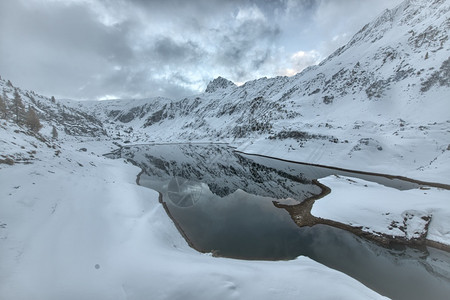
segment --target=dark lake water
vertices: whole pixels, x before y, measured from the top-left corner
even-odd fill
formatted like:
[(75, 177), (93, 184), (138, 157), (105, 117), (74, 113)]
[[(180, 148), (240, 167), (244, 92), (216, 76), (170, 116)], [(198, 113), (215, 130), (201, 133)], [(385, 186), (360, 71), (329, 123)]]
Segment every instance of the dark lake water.
[(448, 299), (450, 292), (450, 253), (431, 248), (418, 249), (402, 246), (386, 248), (342, 230), (324, 225), (299, 228), (285, 210), (274, 206), (274, 201), (286, 204), (297, 204), (321, 191), (311, 180), (334, 174), (361, 178), (399, 189), (416, 188), (416, 184), (403, 181), (290, 163), (266, 158), (236, 154), (227, 145), (205, 144), (181, 144), (177, 145), (142, 145), (123, 148), (114, 156), (130, 159), (145, 171), (140, 177), (140, 184), (159, 191), (171, 215), (197, 250), (205, 252), (213, 252), (217, 255), (245, 259), (292, 259), (301, 255), (348, 274), (383, 295), (396, 299)]

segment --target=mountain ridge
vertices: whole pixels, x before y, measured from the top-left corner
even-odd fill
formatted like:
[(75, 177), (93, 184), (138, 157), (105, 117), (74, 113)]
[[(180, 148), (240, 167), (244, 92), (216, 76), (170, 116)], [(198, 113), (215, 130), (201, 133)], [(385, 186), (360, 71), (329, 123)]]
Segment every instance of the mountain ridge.
[[(448, 38), (447, 29), (450, 29), (450, 22), (447, 16), (450, 9), (448, 1), (437, 0), (427, 5), (427, 1), (414, 1), (408, 0), (391, 10), (387, 10), (376, 19), (365, 26), (344, 46), (337, 50), (317, 66), (313, 66), (292, 77), (263, 78), (247, 82), (239, 87), (226, 79), (219, 77), (211, 81), (203, 94), (171, 101), (172, 105), (166, 107), (160, 106), (161, 118), (156, 118), (158, 122), (175, 119), (174, 106), (191, 106), (193, 114), (201, 102), (212, 102), (219, 99), (228, 107), (220, 107), (218, 111), (226, 111), (235, 107), (236, 100), (251, 105), (255, 98), (262, 97), (267, 101), (283, 103), (292, 98), (299, 105), (304, 106), (308, 104), (312, 105), (331, 104), (351, 94), (355, 100), (365, 101), (389, 98), (392, 88), (406, 90), (406, 97), (419, 98), (430, 89), (425, 85), (439, 83), (439, 86), (447, 86), (447, 67), (446, 58), (450, 57), (448, 49)], [(399, 33), (394, 31), (405, 24), (420, 29), (418, 33), (411, 29)], [(137, 127), (146, 128), (157, 122), (137, 122)], [(210, 111), (216, 108), (213, 102), (203, 108)], [(430, 21), (429, 15), (440, 17), (437, 21)], [(429, 26), (420, 26), (426, 19)], [(156, 119), (152, 115), (139, 117)], [(297, 106), (293, 105), (290, 110), (295, 112)], [(198, 116), (206, 116), (205, 109)], [(363, 51), (359, 48), (369, 48)], [(435, 28), (442, 28), (438, 32)]]

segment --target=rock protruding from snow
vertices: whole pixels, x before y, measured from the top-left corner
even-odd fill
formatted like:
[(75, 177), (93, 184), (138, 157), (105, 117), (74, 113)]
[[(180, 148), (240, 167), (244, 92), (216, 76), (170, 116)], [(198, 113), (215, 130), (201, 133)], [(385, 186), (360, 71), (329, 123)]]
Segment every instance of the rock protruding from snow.
[(235, 87), (236, 85), (231, 81), (219, 76), (209, 83), (205, 91), (207, 93), (212, 93), (218, 90), (219, 89), (225, 89), (231, 86)]

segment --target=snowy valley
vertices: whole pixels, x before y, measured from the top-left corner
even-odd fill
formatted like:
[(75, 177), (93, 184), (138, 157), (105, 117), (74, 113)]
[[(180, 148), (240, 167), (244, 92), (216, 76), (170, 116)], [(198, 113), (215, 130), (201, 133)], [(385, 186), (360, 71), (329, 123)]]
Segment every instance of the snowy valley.
[[(299, 299), (383, 299), (400, 295), (377, 290), (365, 283), (304, 256), (280, 261), (238, 260), (196, 251), (183, 236), (176, 221), (169, 216), (158, 192), (137, 183), (136, 175), (157, 175), (165, 180), (191, 172), (209, 193), (222, 198), (241, 193), (277, 198), (275, 186), (280, 189), (278, 205), (296, 207), (310, 200), (308, 217), (381, 243), (386, 250), (365, 245), (368, 252), (396, 252), (390, 246), (400, 244), (414, 261), (433, 275), (428, 287), (437, 287), (415, 296), (441, 300), (450, 290), (450, 99), (450, 0), (406, 0), (392, 10), (387, 10), (356, 33), (349, 42), (320, 63), (292, 77), (261, 78), (238, 85), (220, 76), (209, 83), (204, 93), (179, 99), (158, 98), (93, 101), (76, 101), (47, 97), (14, 85), (8, 79), (0, 78), (0, 299)], [(229, 164), (216, 153), (211, 160), (203, 149), (180, 153), (173, 144), (190, 145), (227, 145), (235, 152), (242, 167)], [(294, 163), (320, 167), (327, 170), (312, 179), (302, 177)], [(161, 153), (142, 154), (147, 145), (168, 145)], [(300, 227), (303, 221), (297, 210), (287, 207), (286, 212)], [(415, 184), (399, 190), (388, 183), (393, 179)], [(42, 128), (29, 120), (32, 111), (39, 119)], [(259, 184), (246, 189), (250, 180)], [(383, 175), (379, 183), (369, 179)], [(301, 185), (309, 185), (309, 190), (300, 190)], [(225, 184), (215, 184), (219, 177)]]

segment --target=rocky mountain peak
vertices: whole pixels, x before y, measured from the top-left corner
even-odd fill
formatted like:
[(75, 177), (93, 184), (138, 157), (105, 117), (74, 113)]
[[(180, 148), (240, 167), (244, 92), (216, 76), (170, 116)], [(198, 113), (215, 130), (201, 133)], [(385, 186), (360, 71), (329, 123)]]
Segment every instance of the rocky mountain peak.
[(224, 78), (219, 76), (210, 82), (209, 83), (205, 91), (207, 93), (212, 93), (219, 89), (224, 89), (230, 86), (236, 86), (233, 82)]

